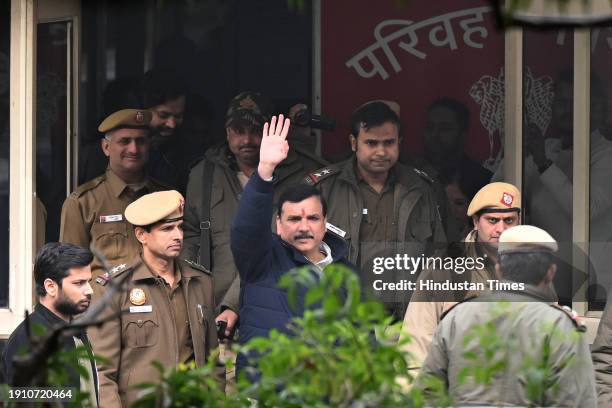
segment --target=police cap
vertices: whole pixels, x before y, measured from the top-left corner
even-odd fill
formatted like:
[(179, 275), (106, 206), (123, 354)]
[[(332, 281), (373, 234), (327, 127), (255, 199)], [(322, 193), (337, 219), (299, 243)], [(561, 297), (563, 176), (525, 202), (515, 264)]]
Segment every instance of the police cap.
[(479, 190), (472, 200), (468, 208), (467, 216), (489, 212), (520, 212), (521, 206), (521, 196), (519, 190), (512, 184), (501, 182), (494, 182), (486, 185)]
[(127, 128), (148, 129), (152, 118), (152, 114), (149, 110), (129, 109), (122, 109), (111, 114), (102, 121), (98, 128), (98, 131), (105, 134), (111, 131), (123, 128)]
[(226, 121), (225, 128), (230, 127), (233, 125), (247, 125), (262, 127), (265, 122), (269, 122), (273, 114), (273, 108), (271, 100), (267, 97), (259, 93), (250, 91), (246, 91), (241, 93), (234, 97), (230, 103), (226, 116)]
[(555, 252), (559, 249), (556, 240), (548, 233), (542, 229), (531, 225), (520, 225), (515, 227), (507, 229), (500, 235), (498, 249), (499, 254), (510, 253), (547, 252)]
[(148, 194), (143, 196), (129, 205), (125, 211), (125, 217), (133, 226), (146, 226), (160, 222), (170, 222), (182, 219), (184, 208), (184, 198), (180, 193), (174, 190), (161, 191)]

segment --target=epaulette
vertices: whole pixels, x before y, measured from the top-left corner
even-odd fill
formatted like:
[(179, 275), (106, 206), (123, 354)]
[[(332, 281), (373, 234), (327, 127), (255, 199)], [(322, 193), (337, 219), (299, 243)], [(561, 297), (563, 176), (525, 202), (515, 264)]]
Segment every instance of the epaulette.
[(99, 185), (106, 180), (106, 174), (103, 174), (89, 181), (84, 183), (76, 188), (70, 195), (71, 197), (78, 198), (86, 192), (93, 189)]
[(561, 311), (571, 319), (575, 326), (577, 331), (582, 332), (587, 332), (587, 327), (585, 322), (574, 310), (567, 306), (562, 306), (556, 303), (550, 303), (550, 306), (556, 309)]
[(414, 171), (417, 175), (430, 184), (434, 184), (435, 180), (424, 171), (416, 168), (413, 168)]
[(305, 149), (299, 148), (301, 147), (296, 147), (292, 146), (293, 151), (299, 156), (303, 156), (315, 162), (320, 166), (328, 166), (330, 163), (321, 157)]
[(104, 286), (109, 282), (112, 277), (119, 275), (124, 272), (130, 269), (128, 265), (124, 263), (116, 266), (110, 269), (109, 271), (102, 274), (97, 277), (95, 281), (96, 281), (99, 285)]
[(202, 272), (207, 273), (205, 274), (211, 275), (211, 272), (206, 268), (198, 263), (187, 259), (181, 258), (182, 262), (183, 261), (193, 268)]
[(339, 173), (341, 170), (336, 167), (328, 166), (308, 174), (304, 179), (304, 183), (313, 186), (332, 175)]
[(473, 295), (465, 298), (459, 302), (458, 302), (449, 308), (449, 309), (442, 313), (441, 318), (440, 316), (440, 321), (442, 321), (445, 317), (449, 313), (456, 307), (461, 304), (472, 300), (478, 297), (477, 295)]

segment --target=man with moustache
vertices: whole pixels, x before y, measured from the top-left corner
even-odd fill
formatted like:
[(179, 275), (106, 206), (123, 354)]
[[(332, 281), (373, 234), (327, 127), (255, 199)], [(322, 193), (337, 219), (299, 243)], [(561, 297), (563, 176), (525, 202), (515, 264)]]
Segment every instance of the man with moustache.
[[(93, 291), (90, 283), (92, 276), (90, 265), (94, 255), (88, 250), (72, 244), (53, 242), (44, 245), (36, 256), (34, 268), (36, 291), (39, 298), (33, 313), (29, 315), (30, 328), (26, 327), (26, 321), (22, 322), (11, 335), (2, 354), (2, 371), (5, 381), (9, 384), (14, 384), (15, 370), (13, 366), (13, 358), (29, 347), (28, 333), (34, 333), (31, 327), (42, 326), (47, 333), (70, 322), (73, 317), (86, 311), (90, 304)], [(64, 350), (69, 351), (83, 345), (89, 353), (89, 359), (78, 362), (88, 374), (88, 378), (81, 377), (72, 367), (68, 367), (69, 383), (65, 384), (66, 387), (73, 387), (89, 393), (92, 403), (97, 407), (97, 371), (90, 344), (85, 330), (81, 330), (72, 337), (61, 337), (61, 346)]]
[[(344, 162), (317, 170), (306, 177), (305, 182), (318, 188), (329, 205), (328, 217), (331, 228), (349, 242), (348, 259), (362, 270), (365, 286), (371, 287), (373, 258), (393, 256), (400, 251), (416, 256), (433, 254), (435, 245), (447, 243), (437, 204), (431, 185), (434, 181), (420, 170), (398, 163), (401, 128), (400, 119), (389, 103), (382, 101), (373, 101), (360, 106), (352, 115), (350, 141), (354, 155)], [(397, 292), (383, 298), (399, 320), (403, 317), (407, 301), (403, 293)]]
[[(164, 185), (148, 177), (144, 169), (148, 159), (150, 146), (149, 127), (152, 116), (150, 110), (124, 109), (109, 115), (100, 125), (98, 129), (104, 136), (101, 142), (102, 150), (108, 158), (108, 166), (104, 174), (78, 187), (64, 202), (61, 215), (60, 242), (68, 242), (88, 248), (92, 245), (106, 260), (110, 264), (121, 264), (129, 262), (139, 255), (140, 246), (123, 215), (127, 206), (138, 198), (148, 193), (168, 189)], [(95, 278), (104, 272), (103, 261), (96, 256), (92, 265), (92, 272)]]
[[(330, 263), (342, 263), (352, 268), (346, 258), (348, 245), (333, 232), (326, 232), (327, 206), (319, 191), (311, 186), (297, 184), (287, 187), (278, 199), (276, 219), (276, 234), (271, 232), (270, 221), (273, 216), (276, 170), (290, 152), (286, 139), (289, 128), (289, 120), (280, 115), (264, 125), (258, 168), (245, 187), (231, 230), (231, 247), (242, 284), (241, 322), (239, 341), (244, 344), (254, 337), (267, 337), (272, 329), (287, 333), (292, 333), (287, 325), (291, 318), (304, 315), (304, 287), (297, 291), (297, 307), (291, 307), (286, 292), (278, 288), (278, 284), (283, 275), (293, 269), (307, 266), (317, 278)], [(238, 355), (237, 370), (244, 369), (256, 360), (255, 356)]]
[[(111, 112), (122, 106), (138, 106), (151, 112), (151, 119), (149, 123), (151, 143), (146, 168), (148, 175), (168, 186), (184, 193), (189, 171), (195, 160), (202, 155), (201, 143), (194, 143), (186, 132), (182, 133), (187, 101), (187, 89), (182, 80), (173, 73), (156, 69), (151, 69), (145, 73), (141, 79), (119, 80), (109, 84), (108, 94), (116, 97), (107, 96), (109, 107), (105, 108)], [(99, 145), (91, 145), (86, 147), (82, 153), (83, 161), (80, 176), (88, 180), (105, 173), (107, 163), (102, 150)]]
[[(263, 124), (271, 119), (273, 109), (271, 100), (266, 96), (256, 92), (247, 91), (235, 96), (230, 103), (226, 118), (226, 141), (219, 145), (208, 150), (204, 159), (194, 167), (190, 174), (187, 190), (184, 228), (185, 232), (185, 248), (183, 252), (184, 257), (195, 261), (211, 270), (215, 285), (215, 303), (218, 308), (217, 321), (227, 322), (226, 336), (230, 336), (238, 321), (240, 281), (230, 247), (230, 224), (237, 210), (240, 197), (248, 180), (255, 173), (258, 166)], [(309, 172), (325, 164), (323, 160), (304, 151), (291, 147), (286, 158), (277, 166), (274, 184), (276, 198), (289, 185), (297, 183)]]
[(198, 115), (202, 112), (194, 112), (191, 102), (191, 94), (189, 104), (187, 99), (188, 93), (187, 88), (183, 81), (173, 73), (157, 69), (153, 69), (145, 73), (141, 86), (140, 97), (142, 106), (152, 112), (152, 118), (150, 123), (151, 133), (151, 148), (150, 157), (147, 163), (147, 170), (149, 175), (183, 194), (185, 194), (189, 173), (196, 161), (203, 156), (202, 141), (194, 139), (193, 135), (183, 126), (186, 114)]
[[(128, 280), (130, 290), (115, 294), (104, 314), (107, 318), (103, 326), (90, 328), (90, 335), (95, 352), (106, 360), (99, 364), (100, 382), (100, 402), (103, 407), (131, 406), (139, 397), (138, 389), (133, 386), (145, 382), (159, 382), (159, 373), (152, 364), (156, 360), (168, 369), (180, 364), (194, 362), (199, 366), (204, 365), (218, 344), (214, 318), (212, 279), (209, 272), (199, 265), (178, 258), (183, 244), (183, 218), (184, 198), (176, 191), (162, 191), (145, 195), (128, 206), (125, 211), (125, 217), (133, 226), (136, 238), (141, 246), (141, 254), (133, 266), (119, 265), (112, 270), (110, 274), (100, 276), (96, 281), (94, 299), (100, 299), (106, 291), (108, 281), (135, 268)], [(224, 368), (220, 367), (218, 374), (219, 386), (223, 385)]]

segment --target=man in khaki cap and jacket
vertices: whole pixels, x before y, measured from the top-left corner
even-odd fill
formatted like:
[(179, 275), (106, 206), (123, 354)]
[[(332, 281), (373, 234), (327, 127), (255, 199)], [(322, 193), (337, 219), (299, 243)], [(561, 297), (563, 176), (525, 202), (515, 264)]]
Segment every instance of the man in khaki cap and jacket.
[[(494, 265), (497, 258), (497, 245), (502, 231), (520, 224), (521, 194), (513, 184), (497, 182), (488, 184), (478, 191), (471, 202), (467, 213), (472, 219), (475, 228), (464, 238), (464, 243), (454, 258), (479, 259), (483, 268), (474, 267), (460, 274), (450, 270), (424, 270), (419, 277), (419, 281), (482, 283), (495, 278)], [(419, 369), (427, 354), (433, 335), (442, 316), (446, 312), (459, 301), (478, 294), (474, 291), (436, 291), (420, 290), (417, 282), (417, 289), (412, 296), (405, 315), (401, 335), (410, 334), (411, 342), (404, 347), (411, 355), (410, 368)]]
[[(184, 200), (180, 193), (173, 191), (162, 191), (145, 195), (128, 206), (124, 217), (133, 225), (136, 238), (141, 245), (142, 253), (129, 280), (130, 285), (127, 291), (115, 295), (105, 313), (111, 318), (100, 327), (89, 329), (94, 352), (108, 360), (99, 364), (100, 405), (104, 407), (130, 406), (138, 397), (138, 390), (133, 387), (138, 383), (159, 381), (160, 377), (152, 362), (159, 361), (167, 369), (179, 363), (188, 363), (193, 361), (198, 365), (203, 365), (218, 344), (215, 326), (212, 280), (209, 272), (198, 264), (178, 258), (183, 245), (183, 220)], [(94, 287), (94, 298), (99, 299), (105, 292), (108, 281), (132, 269), (123, 263), (112, 269), (111, 273), (99, 276)], [(219, 385), (223, 386), (224, 368), (220, 367), (218, 373)]]
[[(443, 317), (435, 334), (417, 384), (427, 391), (431, 383), (421, 379), (428, 377), (439, 378), (455, 406), (541, 406), (593, 408), (597, 406), (593, 366), (591, 362), (588, 343), (584, 335), (586, 328), (571, 310), (558, 306), (549, 289), (557, 269), (552, 254), (558, 250), (557, 242), (545, 231), (533, 226), (523, 225), (504, 231), (498, 239), (498, 260), (495, 266), (497, 285), (504, 284), (505, 288), (481, 294), (478, 299), (458, 304)], [(477, 368), (497, 367), (486, 384), (477, 380)], [(493, 324), (494, 333), (483, 334), (479, 329)], [(493, 356), (486, 356), (492, 350)]]
[[(169, 189), (158, 182), (147, 177), (144, 170), (149, 154), (149, 126), (152, 116), (150, 110), (124, 109), (109, 115), (100, 125), (98, 129), (104, 136), (101, 142), (102, 151), (110, 160), (105, 174), (91, 180), (78, 187), (64, 202), (61, 215), (60, 242), (67, 242), (87, 248), (92, 244), (94, 249), (104, 256), (110, 265), (126, 263), (138, 256), (140, 246), (123, 215), (126, 208), (130, 203), (147, 193)], [(95, 278), (104, 272), (102, 261), (96, 256), (92, 265), (92, 273)]]

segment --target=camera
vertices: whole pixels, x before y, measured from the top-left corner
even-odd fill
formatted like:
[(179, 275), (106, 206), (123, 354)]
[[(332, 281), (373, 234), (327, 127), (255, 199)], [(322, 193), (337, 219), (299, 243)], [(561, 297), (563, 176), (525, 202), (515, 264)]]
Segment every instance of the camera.
[(304, 127), (310, 127), (314, 129), (319, 129), (327, 131), (331, 131), (335, 130), (336, 122), (334, 119), (314, 114), (308, 109), (302, 109), (296, 113), (293, 120), (293, 124)]

